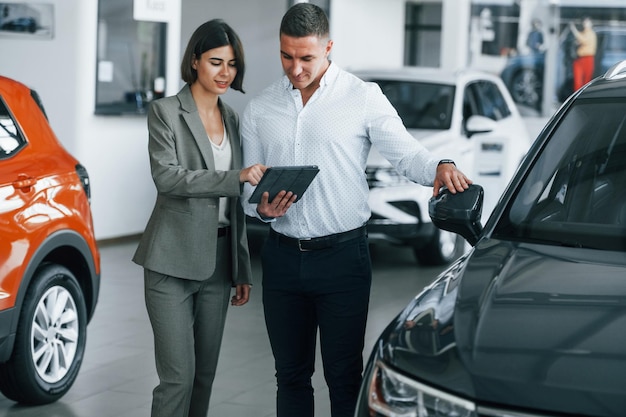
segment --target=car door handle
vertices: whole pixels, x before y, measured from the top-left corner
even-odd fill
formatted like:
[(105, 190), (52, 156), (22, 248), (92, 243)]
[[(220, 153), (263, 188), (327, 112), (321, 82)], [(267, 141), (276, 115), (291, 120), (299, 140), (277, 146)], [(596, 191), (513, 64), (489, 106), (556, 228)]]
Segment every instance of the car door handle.
[(36, 179), (25, 174), (19, 174), (18, 177), (12, 184), (15, 189), (18, 189), (24, 191), (29, 191), (29, 189), (37, 183)]

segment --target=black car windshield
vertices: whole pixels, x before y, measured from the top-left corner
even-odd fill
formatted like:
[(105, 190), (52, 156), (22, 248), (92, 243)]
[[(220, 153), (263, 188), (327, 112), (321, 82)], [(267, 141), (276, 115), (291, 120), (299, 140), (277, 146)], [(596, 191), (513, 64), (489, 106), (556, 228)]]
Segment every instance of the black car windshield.
[(494, 231), (494, 237), (505, 239), (514, 239), (577, 247), (622, 251), (626, 250), (626, 103), (623, 99), (610, 101), (605, 99), (601, 102), (590, 100), (580, 100), (570, 109), (538, 156), (512, 199)]
[(436, 84), (421, 82), (373, 79), (377, 83), (397, 111), (407, 129), (431, 129), (442, 130), (450, 128), (452, 115), (452, 107), (455, 87), (451, 85)]

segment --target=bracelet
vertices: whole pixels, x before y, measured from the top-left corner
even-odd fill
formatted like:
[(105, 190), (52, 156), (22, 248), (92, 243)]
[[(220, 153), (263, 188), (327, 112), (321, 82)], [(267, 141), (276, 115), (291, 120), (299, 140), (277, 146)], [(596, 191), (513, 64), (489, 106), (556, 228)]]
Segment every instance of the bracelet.
[(449, 159), (443, 159), (439, 161), (438, 166), (444, 164), (452, 164), (456, 166), (455, 162), (453, 160)]

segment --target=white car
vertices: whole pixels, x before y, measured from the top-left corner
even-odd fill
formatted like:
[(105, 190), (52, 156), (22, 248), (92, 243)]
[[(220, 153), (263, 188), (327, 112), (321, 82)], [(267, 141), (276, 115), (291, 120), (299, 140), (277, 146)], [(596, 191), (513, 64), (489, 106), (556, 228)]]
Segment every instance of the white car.
[[(500, 78), (491, 74), (473, 70), (447, 71), (443, 69), (408, 67), (395, 70), (369, 70), (352, 72), (364, 80), (377, 83), (398, 112), (409, 132), (432, 152), (444, 159), (453, 159), (458, 167), (485, 190), (483, 216), (487, 218), (532, 143), (525, 124), (507, 89)], [(370, 191), (369, 204), (373, 213), (367, 227), (371, 242), (384, 241), (394, 244), (413, 246), (417, 260), (424, 265), (442, 265), (450, 262), (462, 253), (465, 242), (460, 236), (439, 229), (433, 225), (428, 214), (428, 203), (433, 189), (416, 184), (403, 177), (372, 146), (367, 165), (367, 174)]]

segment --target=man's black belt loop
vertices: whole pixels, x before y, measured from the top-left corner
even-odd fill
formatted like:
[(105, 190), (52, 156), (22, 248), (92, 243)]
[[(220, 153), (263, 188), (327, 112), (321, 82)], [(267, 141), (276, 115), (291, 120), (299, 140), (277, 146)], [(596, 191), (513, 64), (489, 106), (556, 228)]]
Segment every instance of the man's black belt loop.
[(306, 239), (298, 239), (287, 236), (270, 229), (270, 235), (278, 239), (279, 244), (295, 247), (301, 251), (308, 251), (325, 249), (330, 248), (337, 244), (361, 237), (366, 236), (367, 233), (365, 225), (355, 229), (345, 232), (325, 236)]

